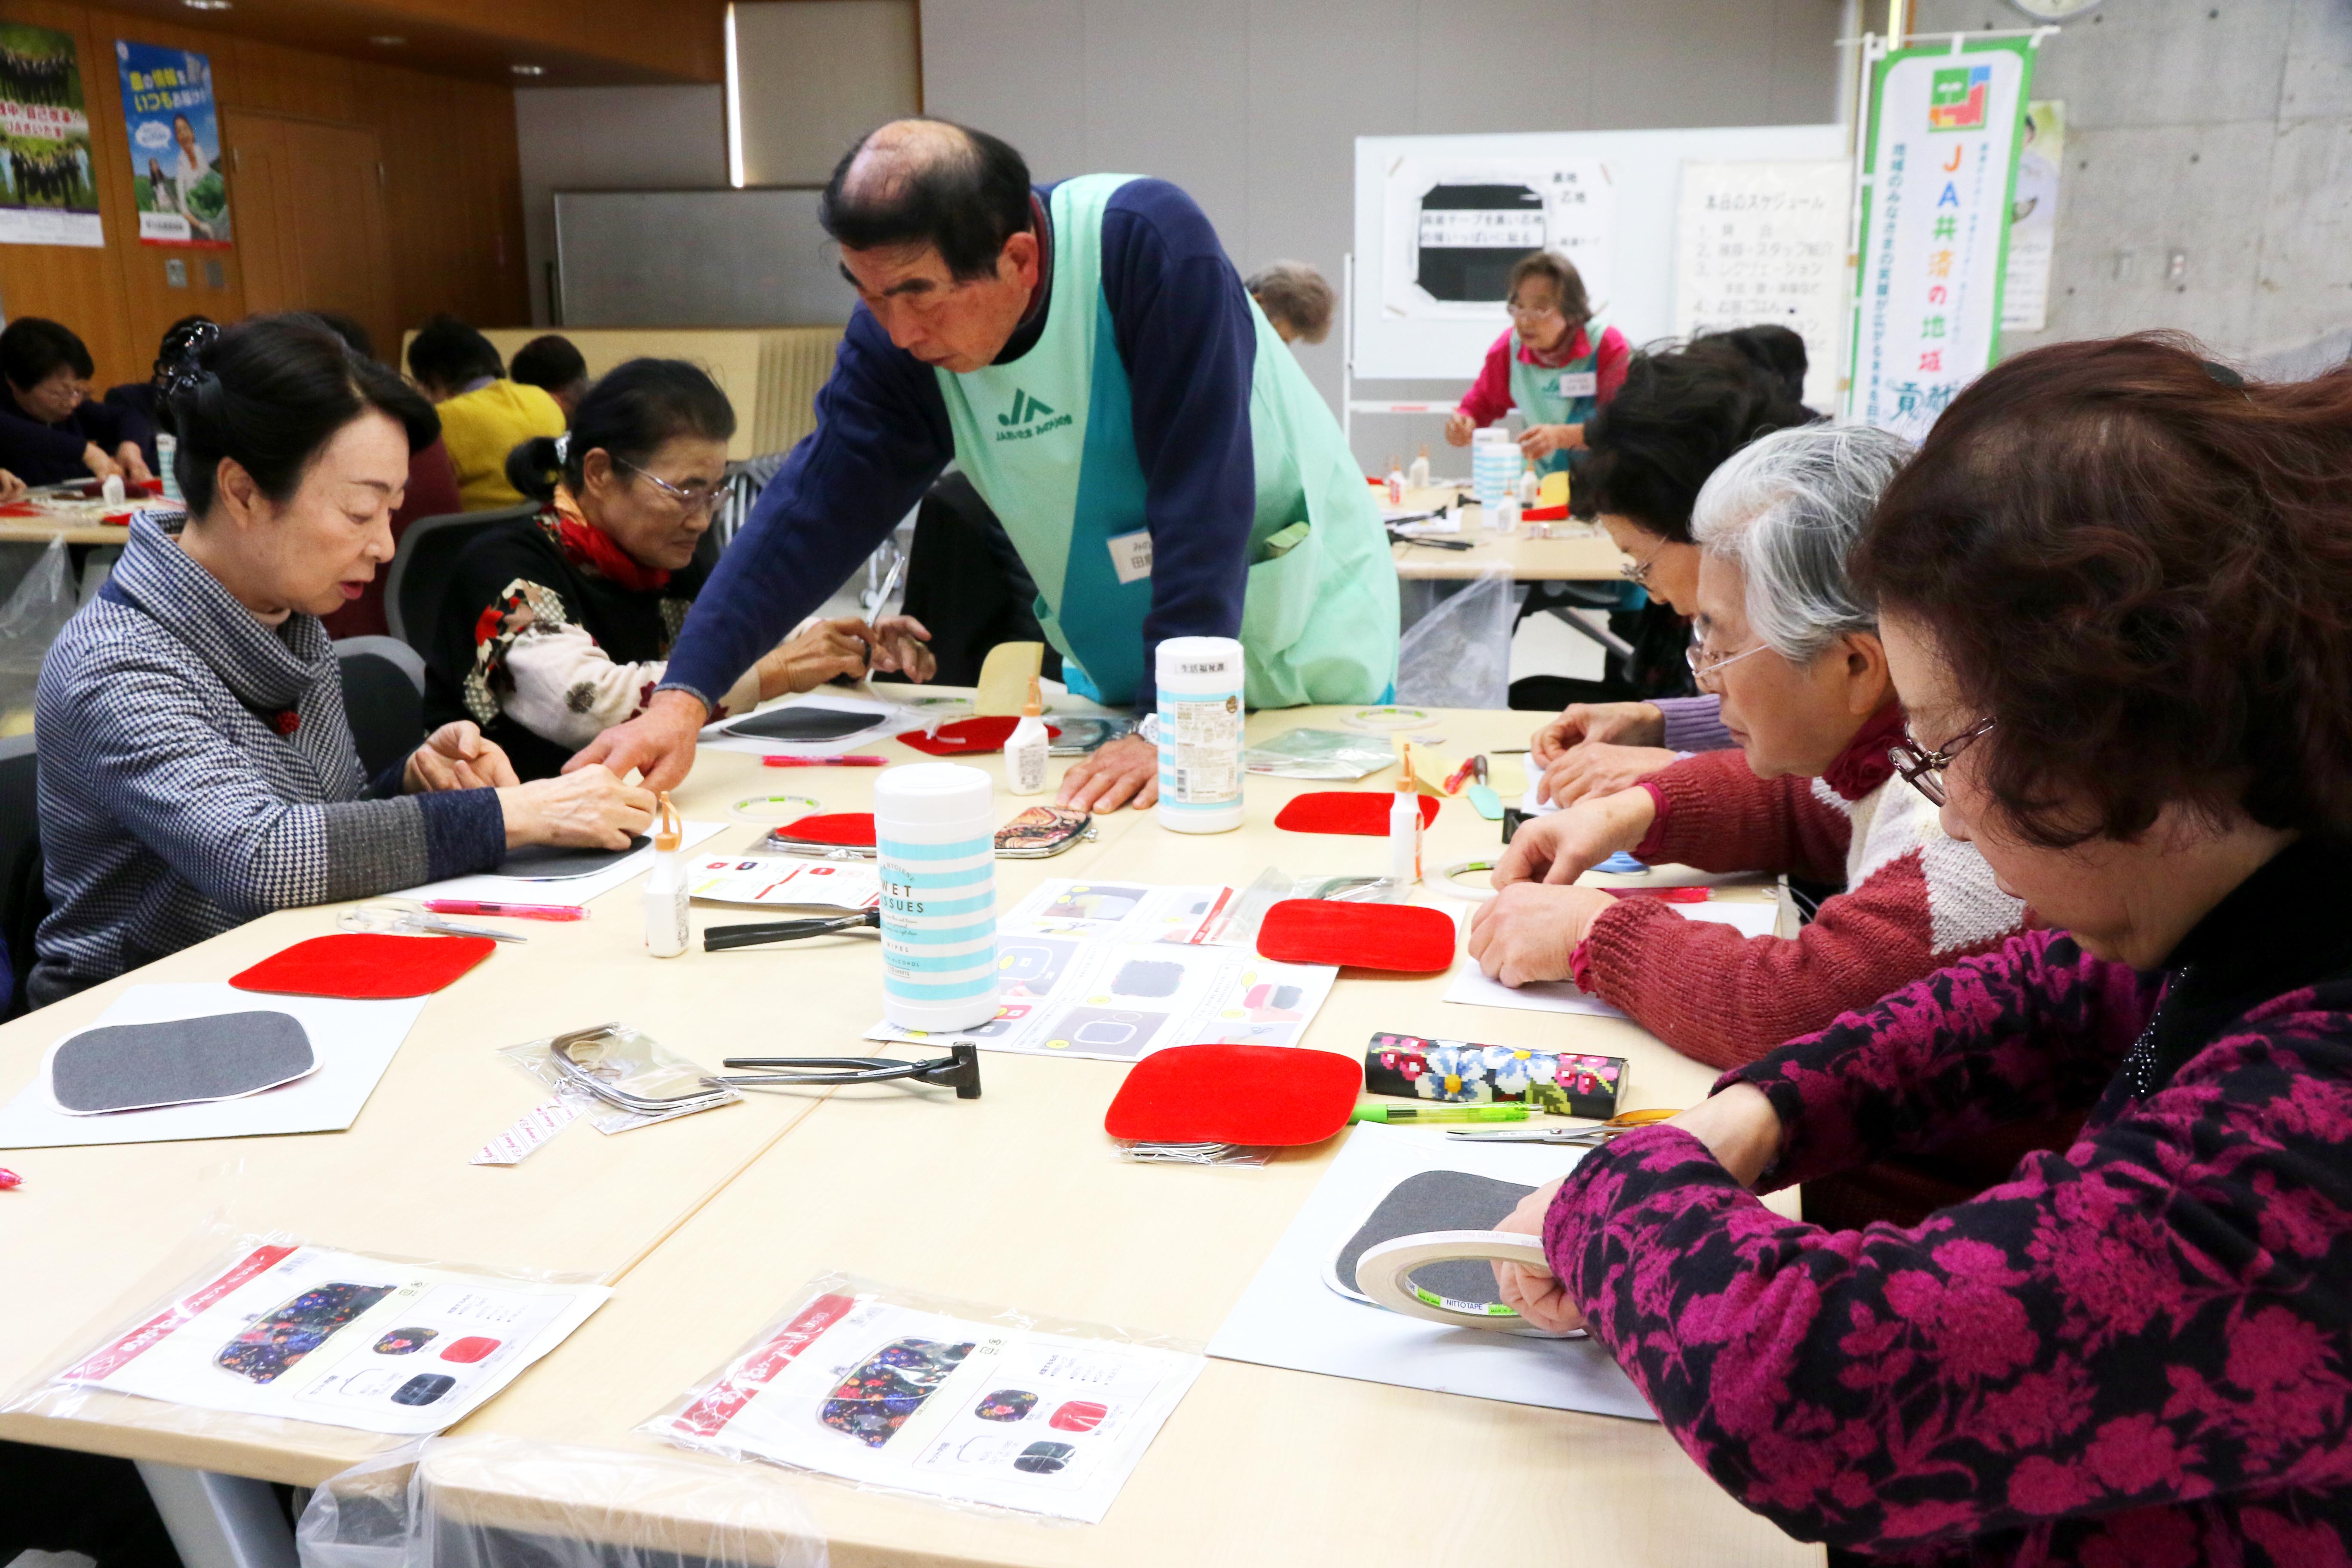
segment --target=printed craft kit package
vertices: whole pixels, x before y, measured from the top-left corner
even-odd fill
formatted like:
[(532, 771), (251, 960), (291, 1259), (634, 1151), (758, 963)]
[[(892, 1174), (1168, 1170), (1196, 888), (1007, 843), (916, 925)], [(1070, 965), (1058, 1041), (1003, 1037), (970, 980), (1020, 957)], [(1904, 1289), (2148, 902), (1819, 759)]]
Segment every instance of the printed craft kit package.
[(1055, 1323), (889, 1289), (847, 1276), (827, 1275), (811, 1282), (791, 1306), (717, 1373), (638, 1429), (672, 1443), (739, 1459), (756, 1458), (847, 1479), (867, 1487), (1094, 1523), (1102, 1520), (1127, 1478), (1204, 1364), (1196, 1348), (1166, 1341), (1137, 1342), (1106, 1327)]
[(128, 1394), (181, 1407), (196, 1425), (210, 1425), (213, 1413), (310, 1422), (408, 1437), (441, 1431), (467, 1416), (559, 1343), (610, 1298), (610, 1289), (583, 1280), (534, 1279), (341, 1251), (286, 1237), (247, 1236), (171, 1294), (9, 1406), (70, 1419), (91, 1388)]

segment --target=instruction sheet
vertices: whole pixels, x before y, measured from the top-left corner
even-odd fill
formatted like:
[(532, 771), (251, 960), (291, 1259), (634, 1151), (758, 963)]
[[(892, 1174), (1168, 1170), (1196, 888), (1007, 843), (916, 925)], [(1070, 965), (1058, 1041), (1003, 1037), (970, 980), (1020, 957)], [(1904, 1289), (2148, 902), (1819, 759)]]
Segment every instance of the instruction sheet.
[(160, 1313), (58, 1374), (60, 1383), (91, 1385), (189, 1406), (295, 1419), (394, 1435), (432, 1435), (457, 1423), (562, 1341), (612, 1295), (603, 1286), (544, 1284), (367, 1257), (295, 1242), (255, 1245), (223, 1271), (205, 1277)]
[(1216, 945), (1214, 940), (1242, 893), (1232, 887), (1048, 879), (998, 921), (999, 1008), (996, 1017), (974, 1029), (950, 1035), (905, 1030), (886, 1022), (866, 1033), (869, 1039), (941, 1045), (967, 1043), (997, 1050), (1129, 1061), (1172, 1045), (1229, 1042), (1276, 1047), (1295, 1044), (1328, 994), (1338, 971), (1332, 966), (1288, 964), (1263, 959), (1248, 948)]
[(828, 905), (854, 910), (878, 907), (881, 883), (874, 864), (821, 861), (800, 857), (746, 853), (735, 855), (708, 854), (691, 858), (687, 866), (688, 889), (693, 899), (744, 905)]
[(1199, 1354), (1125, 1341), (1048, 1332), (906, 1305), (834, 1276), (804, 1305), (681, 1404), (641, 1428), (680, 1446), (759, 1458), (875, 1486), (1094, 1523), (1100, 1521), (1138, 1462), (1204, 1365)]

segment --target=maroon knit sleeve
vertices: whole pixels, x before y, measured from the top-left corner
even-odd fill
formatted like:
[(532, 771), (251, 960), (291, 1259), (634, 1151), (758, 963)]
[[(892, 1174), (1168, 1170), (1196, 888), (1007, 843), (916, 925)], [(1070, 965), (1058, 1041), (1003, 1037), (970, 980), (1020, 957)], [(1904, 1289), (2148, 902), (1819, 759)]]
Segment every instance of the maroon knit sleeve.
[(1705, 752), (1681, 760), (1642, 781), (1662, 802), (1661, 816), (1635, 854), (1649, 862), (1677, 862), (1706, 870), (1786, 872), (1821, 880), (1843, 881), (1852, 818), (1814, 796), (1809, 778), (1758, 778), (1741, 751)]
[(1591, 989), (1685, 1055), (1726, 1068), (1754, 1060), (1782, 1043), (1824, 1027), (1844, 1012), (1865, 1005), (1936, 968), (1926, 882), (1916, 853), (1896, 857), (1852, 891), (1824, 900), (1815, 919), (1793, 938), (1748, 937), (1725, 923), (1687, 919), (1657, 900), (1629, 897), (1599, 916), (1589, 935)]

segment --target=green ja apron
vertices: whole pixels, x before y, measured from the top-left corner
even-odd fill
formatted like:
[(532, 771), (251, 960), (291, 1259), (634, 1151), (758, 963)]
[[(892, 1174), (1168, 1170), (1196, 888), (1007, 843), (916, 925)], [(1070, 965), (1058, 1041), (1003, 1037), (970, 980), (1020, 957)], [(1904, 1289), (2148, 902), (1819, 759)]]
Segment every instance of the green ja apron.
[[(961, 468), (1001, 520), (1038, 587), (1036, 615), (1046, 637), (1110, 705), (1131, 701), (1146, 670), (1141, 626), (1152, 602), (1146, 485), (1134, 441), (1131, 395), (1101, 280), (1101, 223), (1109, 197), (1133, 176), (1097, 174), (1064, 181), (1047, 203), (1053, 239), (1047, 321), (1038, 342), (1016, 361), (968, 373), (938, 372)], [(1386, 535), (1367, 485), (1332, 414), (1255, 303), (1255, 346), (1250, 416), (1256, 490), (1242, 627), (1247, 704), (1253, 708), (1379, 701), (1393, 684), (1398, 649), (1398, 590)], [(1281, 555), (1268, 556), (1266, 540), (1301, 520), (1310, 524), (1304, 540)]]
[[(1515, 327), (1509, 343), (1509, 383), (1514, 403), (1528, 424), (1583, 424), (1597, 411), (1597, 363), (1599, 344), (1605, 329), (1598, 321), (1590, 321), (1583, 327), (1588, 352), (1558, 367), (1542, 367), (1521, 359), (1522, 340)], [(1537, 463), (1538, 473), (1557, 472), (1568, 467), (1568, 451), (1559, 448)]]

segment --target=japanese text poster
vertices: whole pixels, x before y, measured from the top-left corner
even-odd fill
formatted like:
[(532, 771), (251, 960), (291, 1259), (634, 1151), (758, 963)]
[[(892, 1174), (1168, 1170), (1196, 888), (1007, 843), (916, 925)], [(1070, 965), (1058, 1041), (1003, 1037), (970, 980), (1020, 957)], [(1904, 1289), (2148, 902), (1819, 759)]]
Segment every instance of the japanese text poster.
[(1803, 339), (1809, 362), (1804, 401), (1820, 411), (1833, 409), (1842, 344), (1843, 257), (1850, 213), (1851, 163), (1843, 159), (1793, 162), (1685, 162), (1682, 165), (1676, 241), (1675, 334), (1680, 338), (1764, 322), (1788, 327)]
[(1866, 137), (1849, 416), (1918, 440), (1963, 387), (1990, 366), (1998, 352), (2012, 189), (2032, 56), (2023, 39), (1992, 39), (1893, 51), (1875, 63)]
[(5, 158), (0, 161), (0, 243), (101, 247), (104, 241), (91, 162), (89, 124), (75, 40), (69, 33), (35, 26), (0, 23), (0, 133), (5, 133)]
[(225, 247), (232, 240), (209, 59), (205, 55), (118, 39), (115, 45), (142, 242), (153, 245)]

